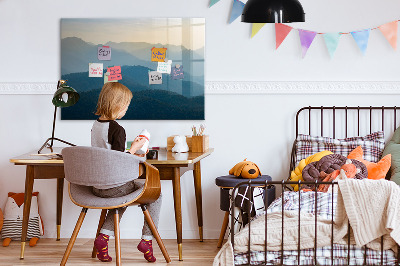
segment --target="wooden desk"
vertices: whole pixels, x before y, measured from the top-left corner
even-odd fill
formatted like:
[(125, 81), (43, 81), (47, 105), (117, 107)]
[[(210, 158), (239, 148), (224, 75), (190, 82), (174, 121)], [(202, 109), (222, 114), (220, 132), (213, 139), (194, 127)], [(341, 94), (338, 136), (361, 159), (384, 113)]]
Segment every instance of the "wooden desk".
[[(173, 184), (173, 191), (175, 215), (179, 260), (182, 260), (182, 221), (181, 198), (180, 178), (187, 170), (193, 170), (194, 185), (197, 211), (200, 241), (203, 241), (203, 227), (202, 204), (201, 179), (201, 174), (200, 161), (212, 153), (213, 149), (207, 151), (202, 153), (187, 153), (177, 154), (161, 149), (157, 160), (147, 160), (147, 162), (158, 168), (161, 180), (171, 180)], [(57, 240), (60, 240), (60, 235), (62, 208), (64, 177), (63, 160), (54, 156), (44, 156), (36, 155), (37, 151), (33, 151), (11, 159), (10, 162), (16, 165), (26, 165), (25, 193), (21, 242), (21, 253), (20, 258), (24, 259), (24, 252), (25, 248), (28, 223), (34, 179), (44, 179), (57, 178)], [(60, 153), (61, 148), (54, 148), (54, 151)], [(51, 152), (43, 149), (42, 153)]]

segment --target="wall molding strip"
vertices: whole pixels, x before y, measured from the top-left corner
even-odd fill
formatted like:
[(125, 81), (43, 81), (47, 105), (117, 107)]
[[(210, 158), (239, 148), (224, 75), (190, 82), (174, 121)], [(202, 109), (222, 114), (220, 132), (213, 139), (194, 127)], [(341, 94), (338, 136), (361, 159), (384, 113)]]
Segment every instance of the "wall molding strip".
[[(206, 85), (205, 93), (210, 95), (227, 94), (400, 94), (400, 81), (326, 81), (322, 82), (316, 81), (255, 81), (208, 81)], [(0, 83), (0, 94), (54, 94), (57, 82), (49, 83), (44, 82), (42, 83), (38, 82), (36, 83)]]

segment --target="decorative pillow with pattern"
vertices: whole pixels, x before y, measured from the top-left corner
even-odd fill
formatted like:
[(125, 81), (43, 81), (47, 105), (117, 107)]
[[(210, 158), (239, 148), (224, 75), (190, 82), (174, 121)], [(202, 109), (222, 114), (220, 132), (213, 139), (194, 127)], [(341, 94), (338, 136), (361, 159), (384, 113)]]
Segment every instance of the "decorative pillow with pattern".
[(326, 137), (322, 137), (299, 134), (296, 140), (295, 153), (295, 160), (296, 166), (303, 159), (311, 155), (324, 150), (328, 150), (336, 154), (340, 154), (347, 157), (349, 153), (357, 147), (361, 146), (364, 152), (364, 159), (371, 162), (377, 162), (380, 160), (385, 144), (383, 131), (378, 131), (362, 137), (354, 137), (342, 139), (337, 139)]

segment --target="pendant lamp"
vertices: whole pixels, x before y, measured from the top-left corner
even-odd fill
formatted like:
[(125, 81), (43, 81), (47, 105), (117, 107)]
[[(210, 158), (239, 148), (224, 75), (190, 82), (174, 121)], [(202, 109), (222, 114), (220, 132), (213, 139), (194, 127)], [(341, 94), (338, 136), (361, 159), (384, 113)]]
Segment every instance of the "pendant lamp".
[[(53, 153), (53, 141), (56, 140), (69, 145), (71, 146), (75, 146), (75, 145), (66, 141), (54, 137), (55, 127), (56, 115), (57, 111), (57, 107), (68, 107), (74, 105), (79, 99), (79, 93), (74, 89), (66, 85), (66, 80), (59, 80), (57, 85), (57, 89), (53, 96), (52, 101), (52, 102), (55, 107), (53, 121), (53, 125), (52, 134), (51, 138), (48, 138), (39, 150), (38, 155), (45, 147), (49, 148)], [(49, 141), (51, 141), (50, 145)]]
[(249, 23), (282, 23), (301, 22), (305, 22), (305, 16), (303, 8), (301, 4), (298, 0), (248, 0), (243, 9), (241, 21)]

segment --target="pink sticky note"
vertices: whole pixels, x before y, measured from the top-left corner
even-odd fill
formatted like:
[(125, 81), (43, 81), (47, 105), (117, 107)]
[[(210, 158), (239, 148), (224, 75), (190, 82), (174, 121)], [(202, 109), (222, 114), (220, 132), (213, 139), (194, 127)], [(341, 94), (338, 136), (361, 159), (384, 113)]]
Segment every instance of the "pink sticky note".
[(121, 66), (116, 66), (112, 67), (108, 67), (107, 69), (107, 72), (111, 73), (110, 74), (108, 78), (108, 81), (121, 80), (122, 78), (121, 70)]

